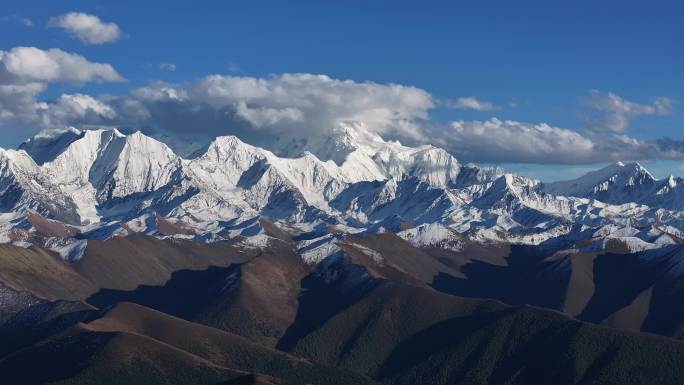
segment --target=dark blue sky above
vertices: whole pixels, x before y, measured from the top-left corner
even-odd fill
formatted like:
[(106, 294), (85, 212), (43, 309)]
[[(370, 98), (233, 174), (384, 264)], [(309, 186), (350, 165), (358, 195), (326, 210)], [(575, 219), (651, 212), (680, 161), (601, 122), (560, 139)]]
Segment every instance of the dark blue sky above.
[[(676, 104), (684, 98), (684, 5), (675, 1), (352, 1), (336, 2), (304, 1), (144, 1), (85, 2), (81, 1), (4, 1), (0, 11), (0, 51), (19, 46), (34, 46), (42, 49), (57, 48), (82, 55), (91, 61), (111, 64), (127, 82), (79, 85), (53, 84), (39, 98), (52, 99), (63, 93), (122, 94), (156, 80), (177, 83), (191, 82), (209, 74), (263, 77), (270, 74), (293, 73), (326, 74), (332, 78), (408, 85), (420, 88), (441, 100), (470, 96), (493, 104), (498, 108), (486, 111), (439, 108), (429, 111), (432, 121), (503, 119), (547, 124), (573, 130), (584, 130), (588, 123), (579, 116), (590, 91), (611, 92), (634, 103), (649, 104), (654, 97), (665, 96), (676, 103), (669, 113), (635, 115), (622, 133), (635, 138), (684, 138), (684, 115)], [(88, 13), (117, 24), (125, 35), (113, 44), (86, 45), (59, 30), (45, 27), (51, 17), (73, 11)], [(652, 165), (658, 173), (684, 174), (680, 161), (659, 161)], [(548, 167), (517, 165), (510, 167), (545, 179)], [(8, 135), (0, 141), (0, 146), (11, 146), (28, 134), (8, 129)], [(159, 69), (159, 63), (174, 63), (175, 71)], [(34, 23), (33, 28), (16, 21), (26, 17)]]

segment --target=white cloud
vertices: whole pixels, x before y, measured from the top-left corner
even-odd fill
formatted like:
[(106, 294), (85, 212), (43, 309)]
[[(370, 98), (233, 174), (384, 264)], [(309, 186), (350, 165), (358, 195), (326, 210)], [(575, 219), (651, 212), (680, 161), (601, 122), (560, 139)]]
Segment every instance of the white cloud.
[(48, 87), (42, 83), (26, 83), (24, 84), (0, 84), (0, 127), (4, 122), (13, 121), (25, 122), (29, 124), (37, 124), (39, 120), (36, 112), (40, 110), (45, 106), (43, 104), (36, 101), (35, 97)]
[(662, 96), (653, 98), (651, 104), (642, 104), (626, 100), (619, 96), (611, 92), (607, 93), (602, 93), (593, 89), (584, 104), (591, 112), (582, 112), (581, 116), (591, 130), (598, 132), (622, 132), (626, 130), (633, 119), (641, 115), (651, 115), (662, 116), (671, 114), (676, 104), (674, 100)]
[[(211, 75), (190, 83), (177, 85), (159, 82), (133, 90), (122, 96), (109, 96), (98, 99), (82, 94), (64, 95), (51, 102), (36, 102), (36, 96), (45, 90), (47, 81), (27, 81), (35, 77), (32, 70), (18, 77), (24, 82), (0, 83), (0, 121), (13, 119), (35, 124), (39, 127), (106, 125), (138, 129), (149, 132), (162, 131), (195, 136), (237, 135), (249, 143), (265, 146), (279, 138), (307, 139), (328, 134), (344, 121), (361, 121), (370, 130), (389, 140), (399, 140), (408, 144), (432, 144), (444, 148), (463, 161), (498, 163), (577, 164), (619, 160), (684, 159), (684, 142), (670, 139), (641, 140), (613, 132), (578, 131), (542, 123), (528, 123), (494, 118), (484, 121), (456, 121), (446, 124), (429, 121), (429, 111), (435, 107), (435, 99), (424, 90), (408, 86), (333, 79), (324, 75), (300, 74), (283, 74), (263, 78)], [(653, 114), (665, 113), (670, 106), (666, 100), (653, 101)], [(52, 74), (46, 78), (59, 79), (65, 77)], [(48, 67), (43, 73), (51, 73)]]
[(116, 115), (115, 111), (108, 105), (88, 95), (80, 94), (63, 94), (55, 101), (46, 105), (41, 114), (42, 125), (48, 127), (52, 127), (64, 125), (74, 125), (79, 123), (90, 124), (95, 124), (101, 121), (114, 119)]
[(84, 122), (99, 119), (111, 119), (115, 117), (113, 110), (107, 108), (97, 100), (87, 95), (63, 95), (53, 102), (38, 102), (38, 96), (46, 90), (51, 83), (66, 83), (81, 84), (89, 82), (122, 81), (123, 79), (110, 64), (93, 63), (81, 56), (57, 49), (43, 50), (32, 47), (17, 47), (7, 51), (0, 51), (0, 125), (10, 122), (16, 125), (30, 127), (34, 129), (63, 125), (72, 122)]
[(512, 121), (504, 121), (494, 118), (486, 121), (454, 121), (449, 128), (444, 129), (440, 139), (445, 147), (465, 158), (472, 160), (483, 161), (487, 159), (494, 162), (505, 162), (513, 160), (526, 163), (538, 161), (543, 158), (549, 160), (554, 159), (559, 163), (566, 163), (573, 159), (590, 156), (594, 148), (594, 142), (575, 131), (550, 126), (544, 123), (538, 124), (531, 124)]
[(264, 78), (212, 75), (186, 85), (176, 85), (157, 83), (131, 91), (128, 95), (113, 101), (123, 111), (121, 119), (130, 118), (126, 123), (130, 125), (161, 127), (170, 131), (204, 130), (212, 135), (231, 133), (242, 133), (251, 139), (294, 135), (305, 138), (324, 134), (337, 127), (339, 123), (349, 120), (363, 121), (374, 130), (381, 133), (404, 131), (407, 136), (412, 132), (411, 122), (428, 118), (428, 112), (435, 104), (430, 94), (417, 88), (392, 84), (382, 84), (333, 79), (324, 75), (300, 74), (283, 74)]
[(39, 128), (58, 129), (68, 126), (77, 126), (81, 125), (88, 126), (112, 121), (116, 116), (116, 112), (107, 104), (88, 95), (80, 94), (63, 94), (53, 101), (37, 101), (36, 97), (46, 89), (46, 85), (41, 83), (29, 83), (18, 85), (0, 85), (0, 126), (5, 122), (12, 122), (35, 129)]
[(122, 34), (120, 29), (115, 23), (109, 22), (104, 22), (97, 16), (84, 13), (72, 12), (66, 14), (51, 18), (48, 24), (49, 27), (56, 27), (61, 28), (78, 38), (86, 44), (93, 44), (97, 45), (101, 44), (114, 42), (120, 38)]
[(34, 47), (16, 47), (8, 51), (0, 51), (0, 83), (56, 82), (78, 83), (112, 81), (120, 81), (124, 80), (118, 72), (109, 64), (90, 62), (82, 56), (57, 49), (42, 50)]
[(116, 112), (107, 104), (88, 95), (80, 94), (63, 94), (53, 101), (36, 101), (37, 96), (48, 87), (42, 83), (29, 83), (16, 85), (0, 85), (0, 127), (3, 123), (10, 122), (28, 127), (32, 129), (43, 128), (53, 129), (67, 126), (92, 125), (111, 121), (116, 118)]
[(436, 125), (423, 127), (422, 136), (429, 139), (430, 143), (444, 148), (460, 159), (466, 161), (490, 163), (580, 164), (625, 160), (673, 159), (684, 159), (684, 142), (669, 139), (649, 140), (640, 140), (624, 135), (583, 132), (551, 126), (545, 123), (537, 124), (492, 118), (485, 121), (453, 121), (450, 126)]
[(304, 119), (304, 114), (302, 110), (295, 108), (250, 107), (249, 108), (245, 102), (238, 102), (236, 105), (236, 111), (237, 115), (252, 124), (257, 128), (272, 126), (281, 124), (296, 123), (303, 123)]
[(445, 102), (445, 103), (448, 108), (463, 109), (470, 109), (478, 111), (487, 111), (494, 110), (496, 107), (490, 102), (478, 100), (478, 99), (472, 96), (466, 97), (460, 97), (455, 100), (449, 100)]
[(174, 63), (170, 63), (165, 62), (158, 64), (159, 69), (163, 70), (174, 71), (178, 68), (176, 66)]

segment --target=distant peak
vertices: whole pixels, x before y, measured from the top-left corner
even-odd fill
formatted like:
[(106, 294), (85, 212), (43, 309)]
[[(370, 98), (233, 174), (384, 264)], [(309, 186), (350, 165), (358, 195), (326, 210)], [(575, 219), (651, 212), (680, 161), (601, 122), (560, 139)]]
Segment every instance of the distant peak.
[(299, 157), (307, 150), (323, 161), (332, 160), (339, 165), (345, 162), (348, 155), (357, 150), (375, 149), (387, 143), (376, 133), (371, 130), (365, 123), (358, 121), (343, 121), (334, 127), (316, 132), (310, 132), (292, 135), (282, 136), (276, 139), (272, 147), (275, 153), (288, 157)]
[(236, 146), (247, 145), (246, 143), (241, 140), (241, 139), (234, 135), (228, 135), (224, 136), (219, 136), (214, 139), (211, 143), (210, 145), (219, 146)]
[(655, 178), (649, 170), (643, 166), (638, 162), (634, 162), (627, 164), (625, 167), (629, 168), (631, 170), (635, 173), (643, 174), (650, 178), (655, 180)]
[(227, 135), (225, 136), (219, 136), (209, 143), (205, 148), (198, 152), (196, 157), (208, 156), (213, 158), (216, 157), (220, 158), (235, 155), (231, 153), (242, 152), (254, 152), (257, 148), (244, 142), (236, 136), (232, 135)]
[(113, 129), (113, 133), (115, 137), (122, 137), (127, 138), (127, 141), (132, 142), (130, 141), (144, 142), (153, 143), (157, 143), (165, 147), (168, 147), (165, 143), (153, 137), (149, 136), (145, 134), (140, 131), (136, 131), (128, 135), (121, 134), (117, 129)]
[(596, 175), (618, 173), (638, 173), (645, 174), (651, 177), (653, 177), (649, 170), (644, 167), (638, 162), (631, 162), (627, 163), (620, 161), (618, 161), (603, 168), (592, 172), (588, 173), (588, 175)]
[(365, 123), (357, 121), (344, 121), (337, 126), (333, 131), (333, 135), (337, 134), (341, 138), (357, 144), (362, 144), (370, 142), (384, 143), (385, 142), (380, 135), (370, 130), (368, 126)]

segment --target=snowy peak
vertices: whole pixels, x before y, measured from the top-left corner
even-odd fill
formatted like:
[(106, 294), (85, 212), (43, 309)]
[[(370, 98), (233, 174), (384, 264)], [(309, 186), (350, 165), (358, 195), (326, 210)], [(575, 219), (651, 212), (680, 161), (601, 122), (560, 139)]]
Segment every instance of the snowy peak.
[(9, 149), (7, 150), (0, 148), (0, 160), (5, 168), (9, 171), (23, 170), (27, 171), (33, 168), (38, 167), (35, 162), (26, 151), (22, 150), (15, 150)]
[(269, 151), (246, 144), (233, 135), (218, 138), (210, 144), (206, 153), (202, 156), (188, 162), (189, 173), (203, 185), (210, 186), (212, 190), (223, 196), (227, 194), (241, 194), (256, 210), (265, 207), (270, 199), (274, 199), (274, 194), (290, 191), (295, 199), (301, 199), (304, 203), (322, 208), (327, 206), (327, 194), (334, 194), (345, 185), (346, 177), (343, 170), (332, 161), (324, 162), (308, 151), (295, 158), (281, 158)]
[(432, 146), (409, 147), (395, 141), (386, 141), (361, 122), (348, 121), (340, 124), (332, 130), (318, 135), (314, 134), (308, 138), (289, 137), (285, 140), (279, 139), (274, 146), (274, 152), (291, 158), (300, 157), (308, 152), (323, 162), (332, 161), (341, 169), (348, 182), (357, 182), (363, 180), (382, 180), (392, 178), (402, 179), (408, 177), (415, 177), (435, 187), (446, 187), (458, 178), (462, 165), (445, 150)]
[(400, 179), (404, 177), (415, 177), (426, 182), (434, 187), (445, 187), (450, 185), (458, 176), (461, 170), (461, 166), (459, 162), (445, 150), (431, 146), (424, 146), (417, 148), (413, 148), (394, 146), (387, 146), (376, 154), (374, 158), (381, 166), (389, 176)]
[(100, 180), (100, 185), (111, 183), (109, 193), (116, 197), (123, 197), (137, 192), (154, 191), (168, 184), (172, 179), (181, 166), (181, 159), (167, 146), (163, 143), (144, 135), (139, 132), (118, 139), (108, 147), (108, 152), (104, 154), (101, 171), (97, 176)]
[(65, 194), (54, 185), (49, 177), (42, 173), (40, 168), (24, 150), (0, 150), (0, 214), (7, 213), (12, 217), (18, 218), (27, 215), (30, 209), (71, 223), (78, 223), (79, 219), (72, 200), (69, 196)]
[(658, 180), (645, 168), (638, 163), (623, 163), (619, 162), (573, 180), (551, 183), (542, 186), (543, 190), (552, 194), (588, 198), (611, 204), (637, 203), (653, 207), (680, 211), (684, 209), (684, 186), (682, 179), (670, 176), (666, 178)]
[(592, 172), (573, 180), (550, 183), (544, 185), (544, 191), (554, 194), (598, 199), (605, 202), (618, 204), (638, 200), (640, 196), (651, 190), (657, 181), (652, 174), (638, 163), (627, 163), (618, 162), (602, 169)]
[(125, 135), (115, 129), (86, 130), (54, 159), (42, 165), (37, 172), (43, 175), (62, 193), (73, 198), (81, 223), (97, 223), (102, 219), (98, 206), (105, 201), (114, 198), (122, 198), (132, 194), (144, 193), (155, 190), (169, 183), (181, 166), (180, 160), (166, 145), (140, 133)]
[(533, 188), (534, 182), (526, 178), (509, 174), (504, 174), (495, 180), (488, 189), (486, 189), (483, 195), (475, 200), (473, 204), (479, 207), (485, 208), (498, 206), (510, 208), (513, 205), (521, 204), (529, 194), (534, 194)]
[(107, 188), (113, 196), (123, 196), (136, 192), (145, 191), (158, 188), (169, 182), (169, 175), (180, 166), (180, 159), (166, 145), (139, 132), (129, 135), (124, 135), (116, 129), (86, 131), (81, 137), (73, 142), (59, 155), (52, 161), (45, 164), (44, 167), (57, 183), (65, 186), (80, 187), (89, 183), (98, 190)]
[(194, 159), (187, 161), (187, 168), (192, 176), (206, 185), (217, 191), (233, 190), (239, 183), (243, 175), (249, 170), (258, 171), (258, 167), (254, 169), (255, 164), (263, 162), (266, 158), (265, 151), (253, 146), (247, 144), (243, 142), (235, 136), (221, 136), (212, 141), (204, 154)]
[(116, 130), (90, 130), (85, 132), (78, 139), (74, 141), (60, 154), (53, 160), (44, 164), (44, 168), (50, 173), (57, 183), (63, 184), (78, 185), (86, 183), (90, 180), (90, 173), (91, 169), (97, 160), (109, 149), (111, 144), (116, 140), (124, 137), (121, 133)]
[(233, 161), (238, 168), (239, 165), (249, 161), (256, 156), (263, 158), (262, 151), (258, 148), (245, 143), (235, 136), (220, 136), (216, 138), (209, 144), (205, 153), (196, 159), (202, 159), (203, 162), (209, 162), (224, 163), (228, 161)]
[(288, 157), (299, 157), (306, 151), (310, 152), (323, 161), (330, 160), (341, 166), (344, 163), (348, 156), (358, 150), (362, 150), (367, 153), (374, 153), (378, 147), (386, 143), (380, 136), (372, 132), (364, 123), (353, 121), (347, 121), (341, 123), (329, 131), (325, 131), (321, 133), (310, 133), (304, 137), (296, 137), (291, 136), (278, 138), (273, 145), (275, 153)]

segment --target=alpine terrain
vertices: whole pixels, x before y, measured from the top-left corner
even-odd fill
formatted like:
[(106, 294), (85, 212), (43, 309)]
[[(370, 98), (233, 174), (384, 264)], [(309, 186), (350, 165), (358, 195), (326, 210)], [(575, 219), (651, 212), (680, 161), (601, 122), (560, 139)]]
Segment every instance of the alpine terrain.
[(219, 136), (192, 157), (180, 157), (167, 144), (138, 132), (126, 134), (114, 129), (51, 131), (31, 138), (16, 149), (0, 150), (0, 373), (13, 384), (111, 384), (134, 383), (223, 384), (677, 384), (684, 379), (684, 244), (684, 179), (671, 177), (658, 181), (642, 165), (617, 163), (574, 180), (546, 184), (497, 169), (462, 163), (442, 149), (432, 146), (409, 147), (368, 132), (360, 122), (346, 122), (325, 137), (308, 140), (274, 140), (268, 149), (253, 146), (234, 136)]

